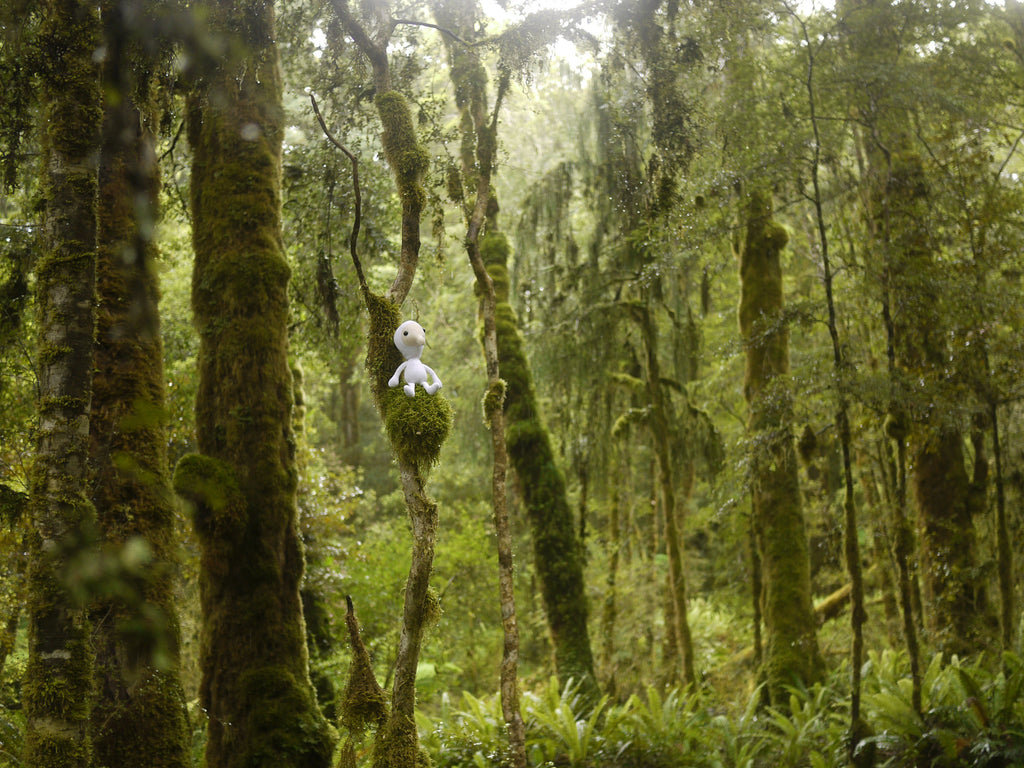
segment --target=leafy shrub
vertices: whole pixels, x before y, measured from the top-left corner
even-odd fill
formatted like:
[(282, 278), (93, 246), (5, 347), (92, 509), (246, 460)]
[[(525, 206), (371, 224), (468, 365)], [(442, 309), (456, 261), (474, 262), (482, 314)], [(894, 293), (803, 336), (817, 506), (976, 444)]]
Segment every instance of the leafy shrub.
[(954, 656), (946, 665), (940, 655), (934, 656), (922, 676), (922, 713), (915, 712), (911, 702), (911, 682), (904, 671), (905, 659), (902, 654), (886, 651), (881, 654), (871, 654), (865, 666), (865, 715), (882, 732), (866, 741), (876, 746), (882, 766), (927, 765), (937, 768), (999, 768), (1024, 765), (1024, 662), (1013, 653), (1003, 654), (1001, 668), (994, 672), (986, 666), (984, 657), (967, 666)]

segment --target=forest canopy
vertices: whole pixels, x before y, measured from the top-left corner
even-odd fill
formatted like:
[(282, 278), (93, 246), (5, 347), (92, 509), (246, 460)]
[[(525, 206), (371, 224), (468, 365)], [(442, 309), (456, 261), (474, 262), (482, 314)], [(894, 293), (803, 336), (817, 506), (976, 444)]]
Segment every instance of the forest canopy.
[(15, 0), (0, 11), (0, 765), (39, 767), (472, 766), (1008, 766), (1024, 764), (1024, 619), (1018, 542), (1024, 537), (1024, 282), (1024, 3), (974, 0), (790, 0), (528, 2), (517, 0)]

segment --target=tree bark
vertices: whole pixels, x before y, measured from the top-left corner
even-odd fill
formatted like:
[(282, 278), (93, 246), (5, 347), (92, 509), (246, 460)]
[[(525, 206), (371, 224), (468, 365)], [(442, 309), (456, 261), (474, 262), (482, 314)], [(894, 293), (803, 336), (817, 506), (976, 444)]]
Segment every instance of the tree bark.
[[(462, 137), (461, 170), (464, 186), (476, 183), (472, 201), (463, 201), (467, 220), (466, 251), (476, 281), (487, 382), (483, 415), (490, 434), (492, 447), (492, 505), (498, 552), (499, 590), (503, 636), (503, 651), (499, 677), (503, 717), (506, 724), (513, 766), (523, 768), (527, 765), (525, 742), (525, 724), (520, 709), (518, 683), (519, 633), (515, 602), (512, 537), (508, 517), (507, 482), (508, 457), (504, 413), (505, 381), (501, 379), (496, 326), (496, 295), (494, 285), (481, 256), (480, 239), (485, 226), (495, 230), (497, 209), (491, 183), (495, 157), (498, 115), (509, 83), (507, 72), (499, 82), (492, 117), (488, 117), (486, 97), (487, 73), (478, 57), (470, 50), (455, 48), (446, 35), (449, 60), (449, 73), (456, 95), (456, 105), (460, 112)], [(434, 10), (438, 23), (465, 38), (471, 37), (474, 2), (460, 3), (437, 3)]]
[(808, 685), (820, 679), (824, 670), (816, 637), (816, 627), (812, 602), (808, 542), (801, 505), (796, 454), (792, 432), (792, 398), (786, 378), (789, 371), (788, 332), (784, 324), (781, 255), (789, 235), (773, 219), (769, 197), (761, 191), (748, 193), (744, 214), (745, 236), (739, 247), (741, 287), (739, 323), (746, 356), (744, 391), (750, 412), (748, 427), (752, 445), (752, 489), (755, 522), (761, 559), (764, 586), (763, 611), (766, 634), (764, 669), (771, 703), (787, 700), (786, 687), (798, 680)]
[(179, 674), (179, 628), (173, 593), (177, 542), (168, 470), (163, 359), (157, 305), (158, 292), (151, 235), (157, 215), (158, 178), (152, 131), (153, 116), (142, 113), (139, 102), (147, 97), (149, 83), (136, 81), (132, 73), (146, 64), (130, 58), (122, 5), (110, 1), (102, 8), (108, 51), (104, 67), (105, 104), (99, 185), (97, 293), (98, 303), (90, 446), (94, 502), (105, 548), (117, 555), (138, 544), (147, 553), (143, 566), (121, 565), (120, 577), (128, 588), (119, 595), (103, 594), (92, 607), (96, 656), (96, 694), (93, 716), (93, 742), (97, 764), (129, 767), (188, 767), (191, 736)]
[(651, 405), (650, 423), (658, 469), (658, 480), (663, 504), (665, 541), (669, 565), (668, 584), (670, 616), (666, 617), (671, 623), (675, 654), (685, 685), (695, 689), (698, 683), (695, 672), (693, 643), (687, 615), (687, 602), (680, 523), (681, 511), (687, 502), (694, 469), (692, 460), (685, 460), (690, 477), (685, 479), (685, 489), (677, 488), (670, 433), (670, 409), (661, 383), (662, 379), (658, 354), (657, 331), (649, 307), (645, 304), (634, 307), (641, 330), (646, 363), (646, 383)]
[(310, 679), (299, 588), (304, 566), (297, 521), (295, 443), (291, 428), (292, 376), (287, 357), (288, 271), (281, 238), (280, 161), (282, 138), (281, 79), (278, 64), (272, 3), (268, 0), (227, 0), (208, 7), (211, 29), (226, 55), (203, 72), (188, 102), (189, 137), (193, 150), (191, 194), (195, 256), (192, 301), (200, 342), (196, 413), (198, 453), (181, 459), (174, 476), (175, 490), (193, 505), (193, 523), (202, 546), (200, 584), (202, 619), (200, 700), (209, 717), (205, 758), (209, 768), (291, 765), (314, 768), (330, 766), (334, 738), (317, 705)]
[(36, 300), (38, 388), (37, 456), (31, 471), (29, 513), (33, 530), (30, 539), (27, 591), (28, 659), (22, 691), (27, 726), (23, 763), (35, 767), (85, 768), (91, 764), (89, 727), (94, 659), (84, 595), (76, 595), (68, 573), (87, 553), (94, 516), (87, 489), (89, 424), (92, 384), (95, 293), (97, 163), (101, 115), (99, 78), (94, 56), (101, 39), (98, 13), (94, 4), (72, 0), (48, 0), (41, 6), (40, 53), (52, 64), (41, 74), (42, 138), (43, 254), (36, 268)]
[(574, 681), (583, 697), (596, 701), (599, 695), (588, 631), (588, 609), (584, 583), (582, 546), (577, 537), (562, 473), (558, 467), (547, 430), (541, 419), (529, 365), (515, 315), (509, 302), (508, 242), (503, 233), (491, 231), (481, 241), (481, 254), (494, 285), (496, 294), (496, 336), (502, 375), (507, 384), (504, 408), (508, 451), (530, 527), (535, 563), (554, 651), (557, 674), (562, 686)]

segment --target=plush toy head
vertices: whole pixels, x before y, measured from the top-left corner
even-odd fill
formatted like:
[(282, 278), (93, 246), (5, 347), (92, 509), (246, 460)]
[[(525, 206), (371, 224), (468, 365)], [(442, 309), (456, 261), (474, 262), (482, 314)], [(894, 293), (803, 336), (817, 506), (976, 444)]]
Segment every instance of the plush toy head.
[(409, 360), (419, 358), (425, 345), (425, 332), (420, 324), (412, 320), (407, 320), (399, 326), (394, 335), (394, 343), (403, 356), (404, 360)]
[(421, 385), (427, 394), (433, 395), (443, 384), (435, 372), (420, 359), (425, 343), (425, 331), (417, 322), (409, 320), (402, 323), (394, 333), (394, 343), (405, 359), (388, 382), (389, 387), (399, 387), (403, 375), (405, 380), (404, 390), (409, 397), (414, 397), (416, 384)]

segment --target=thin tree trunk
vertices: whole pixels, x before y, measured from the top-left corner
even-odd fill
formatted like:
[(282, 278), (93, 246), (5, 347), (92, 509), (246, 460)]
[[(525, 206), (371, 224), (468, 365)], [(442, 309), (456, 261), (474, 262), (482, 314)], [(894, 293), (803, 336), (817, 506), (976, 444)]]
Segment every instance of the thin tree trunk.
[[(497, 206), (492, 193), (491, 180), (495, 158), (498, 116), (509, 82), (507, 72), (499, 82), (490, 121), (486, 109), (486, 72), (473, 51), (455, 49), (446, 35), (449, 55), (449, 72), (456, 95), (456, 105), (461, 113), (463, 140), (460, 156), (462, 177), (465, 183), (476, 182), (472, 205), (464, 203), (467, 213), (466, 252), (475, 277), (483, 329), (482, 338), (487, 378), (487, 390), (484, 400), (484, 417), (490, 432), (492, 447), (492, 504), (498, 551), (499, 589), (503, 634), (503, 651), (500, 669), (500, 694), (514, 768), (525, 768), (527, 761), (525, 742), (525, 724), (520, 710), (518, 683), (519, 633), (515, 604), (512, 538), (508, 518), (506, 481), (508, 462), (504, 410), (506, 383), (501, 379), (497, 335), (497, 302), (494, 284), (481, 255), (480, 241), (485, 225), (492, 230), (497, 228)], [(435, 15), (441, 25), (468, 38), (472, 31), (472, 23), (466, 24), (465, 19), (472, 19), (474, 2), (459, 8), (453, 4), (435, 6)]]
[(149, 84), (136, 82), (132, 74), (143, 63), (129, 59), (124, 47), (128, 37), (121, 4), (108, 3), (102, 8), (109, 49), (104, 67), (106, 103), (100, 167), (97, 286), (98, 302), (90, 451), (93, 479), (93, 498), (104, 543), (116, 552), (141, 543), (149, 551), (145, 569), (130, 575), (135, 586), (127, 595), (103, 595), (93, 607), (96, 660), (96, 695), (93, 720), (93, 740), (97, 764), (133, 768), (189, 766), (191, 739), (179, 671), (178, 617), (173, 598), (177, 537), (168, 471), (163, 356), (158, 315), (155, 252), (151, 237), (157, 214), (158, 176), (149, 116), (141, 113), (136, 99), (146, 97)]
[(201, 543), (200, 584), (202, 617), (200, 701), (208, 716), (205, 760), (208, 768), (298, 765), (313, 768), (330, 766), (334, 738), (317, 705), (310, 679), (299, 588), (304, 566), (296, 506), (296, 456), (291, 424), (293, 399), (287, 335), (289, 269), (283, 253), (280, 212), (280, 158), (283, 132), (280, 77), (271, 2), (231, 0), (208, 7), (210, 28), (226, 52), (224, 59), (209, 63), (188, 102), (189, 137), (193, 150), (191, 193), (195, 255), (192, 301), (200, 342), (196, 414), (198, 454), (184, 457), (175, 469), (174, 489), (193, 505), (193, 523)]
[(514, 313), (509, 303), (509, 281), (507, 269), (508, 245), (503, 233), (490, 232), (481, 244), (482, 256), (495, 286), (497, 343), (502, 375), (507, 384), (505, 404), (507, 448), (530, 526), (535, 563), (554, 649), (556, 670), (562, 686), (573, 681), (586, 699), (596, 701), (599, 696), (588, 630), (588, 610), (583, 573), (583, 558), (566, 492), (564, 478), (558, 466), (546, 427), (542, 423), (528, 363)]
[(849, 402), (846, 390), (849, 368), (839, 336), (828, 234), (824, 215), (819, 175), (820, 167), (821, 144), (817, 114), (817, 98), (815, 92), (815, 61), (810, 36), (804, 26), (807, 57), (807, 70), (806, 83), (810, 120), (814, 138), (811, 171), (814, 207), (818, 233), (828, 320), (827, 324), (833, 351), (833, 369), (836, 379), (836, 411), (835, 420), (842, 453), (844, 485), (844, 554), (851, 587), (851, 687), (850, 728), (847, 753), (852, 763), (861, 739), (867, 735), (867, 727), (860, 714), (861, 698), (861, 676), (864, 648), (863, 625), (867, 618), (864, 600), (864, 587), (860, 553), (851, 451), (852, 438), (849, 417)]
[(679, 529), (680, 513), (687, 500), (687, 493), (679, 495), (675, 476), (669, 424), (669, 409), (661, 382), (662, 378), (657, 347), (657, 332), (649, 308), (638, 305), (635, 309), (641, 329), (646, 362), (646, 381), (651, 404), (650, 424), (658, 466), (658, 481), (663, 502), (665, 542), (669, 566), (669, 599), (672, 609), (670, 617), (674, 633), (676, 654), (684, 684), (696, 689), (697, 681), (693, 658), (693, 644), (687, 616), (687, 601), (681, 535)]
[(97, 163), (101, 117), (99, 72), (94, 55), (102, 38), (96, 6), (79, 0), (47, 0), (41, 7), (40, 41), (44, 44), (43, 56), (53, 63), (41, 73), (42, 139), (43, 255), (36, 268), (36, 309), (38, 364), (38, 423), (35, 462), (31, 471), (29, 513), (33, 530), (30, 540), (27, 589), (28, 659), (22, 690), (26, 729), (23, 763), (34, 768), (86, 768), (91, 765), (90, 722), (94, 660), (84, 595), (75, 595), (66, 572), (85, 553), (94, 516), (87, 489), (89, 424), (92, 384), (95, 293)]

